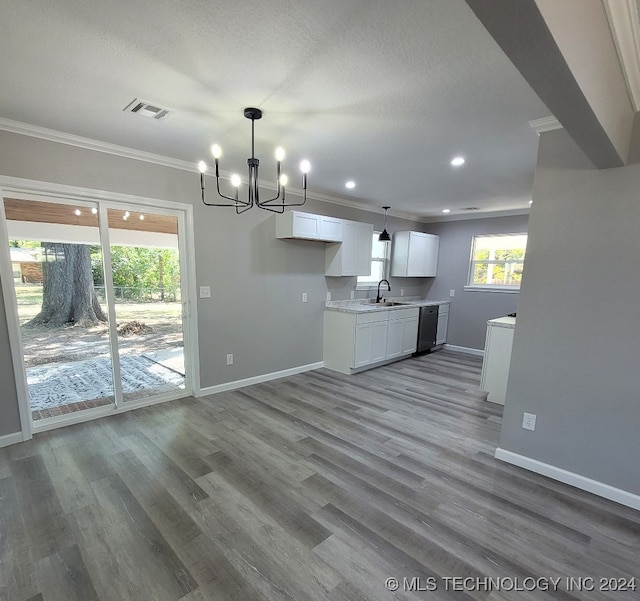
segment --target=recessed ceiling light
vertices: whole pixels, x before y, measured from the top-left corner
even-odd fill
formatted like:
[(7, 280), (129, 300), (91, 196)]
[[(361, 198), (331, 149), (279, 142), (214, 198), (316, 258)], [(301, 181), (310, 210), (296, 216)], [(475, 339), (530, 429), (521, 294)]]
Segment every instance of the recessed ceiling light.
[(354, 181), (352, 180), (350, 180), (345, 183), (345, 187), (349, 189), (351, 189), (355, 188), (356, 185)]
[(76, 216), (80, 216), (81, 214), (81, 213), (80, 209), (76, 209), (74, 212)]
[(97, 208), (93, 207), (91, 210), (92, 214), (96, 215), (98, 211)]
[(450, 211), (450, 209), (443, 209), (442, 212), (445, 213), (449, 213)]
[(454, 166), (460, 166), (464, 164), (466, 162), (464, 157), (460, 156), (455, 156), (451, 161), (451, 165)]
[(533, 202), (532, 200), (529, 200), (529, 201), (530, 206)]
[(140, 221), (141, 219), (141, 221), (145, 219), (145, 218), (144, 214), (140, 214), (139, 219)]

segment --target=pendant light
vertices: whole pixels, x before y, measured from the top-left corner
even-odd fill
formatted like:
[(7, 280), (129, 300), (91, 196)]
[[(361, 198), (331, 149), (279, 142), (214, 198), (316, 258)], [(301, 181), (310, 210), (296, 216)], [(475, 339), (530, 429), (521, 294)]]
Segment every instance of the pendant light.
[(380, 233), (379, 237), (379, 241), (384, 242), (392, 240), (386, 228), (387, 222), (387, 212), (390, 207), (391, 206), (384, 206), (381, 208), (383, 208), (385, 212), (384, 223), (384, 228), (382, 232)]

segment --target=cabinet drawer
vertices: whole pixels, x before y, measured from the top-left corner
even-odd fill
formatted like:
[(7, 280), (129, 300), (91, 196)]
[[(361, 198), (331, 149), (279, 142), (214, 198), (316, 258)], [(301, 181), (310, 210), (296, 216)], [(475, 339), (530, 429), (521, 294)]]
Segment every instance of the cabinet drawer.
[(380, 322), (388, 321), (389, 318), (388, 311), (376, 311), (369, 313), (361, 313), (357, 314), (356, 319), (357, 324), (369, 323)]
[(401, 319), (417, 317), (419, 316), (419, 308), (410, 307), (412, 308), (400, 309), (394, 309), (389, 311), (389, 320), (393, 321)]

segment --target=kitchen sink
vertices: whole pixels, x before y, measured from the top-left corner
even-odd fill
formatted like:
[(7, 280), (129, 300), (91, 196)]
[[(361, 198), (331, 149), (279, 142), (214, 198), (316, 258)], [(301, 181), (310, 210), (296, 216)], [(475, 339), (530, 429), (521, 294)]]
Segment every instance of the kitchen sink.
[(387, 301), (383, 301), (378, 303), (372, 303), (376, 306), (394, 306), (406, 304), (401, 302)]

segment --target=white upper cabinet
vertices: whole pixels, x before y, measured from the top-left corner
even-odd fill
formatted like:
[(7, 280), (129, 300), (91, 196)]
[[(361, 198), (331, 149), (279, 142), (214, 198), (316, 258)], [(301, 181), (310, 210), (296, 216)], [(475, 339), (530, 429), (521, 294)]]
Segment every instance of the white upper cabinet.
[(394, 232), (393, 239), (391, 270), (391, 276), (398, 277), (435, 277), (437, 272), (439, 237), (436, 235), (410, 231)]
[(325, 276), (346, 276), (369, 275), (371, 267), (372, 239), (373, 235), (373, 225), (369, 224), (342, 220), (342, 242), (327, 245), (325, 259)]
[(292, 238), (333, 242), (342, 240), (342, 220), (335, 218), (296, 211), (288, 211), (276, 216), (276, 238)]

